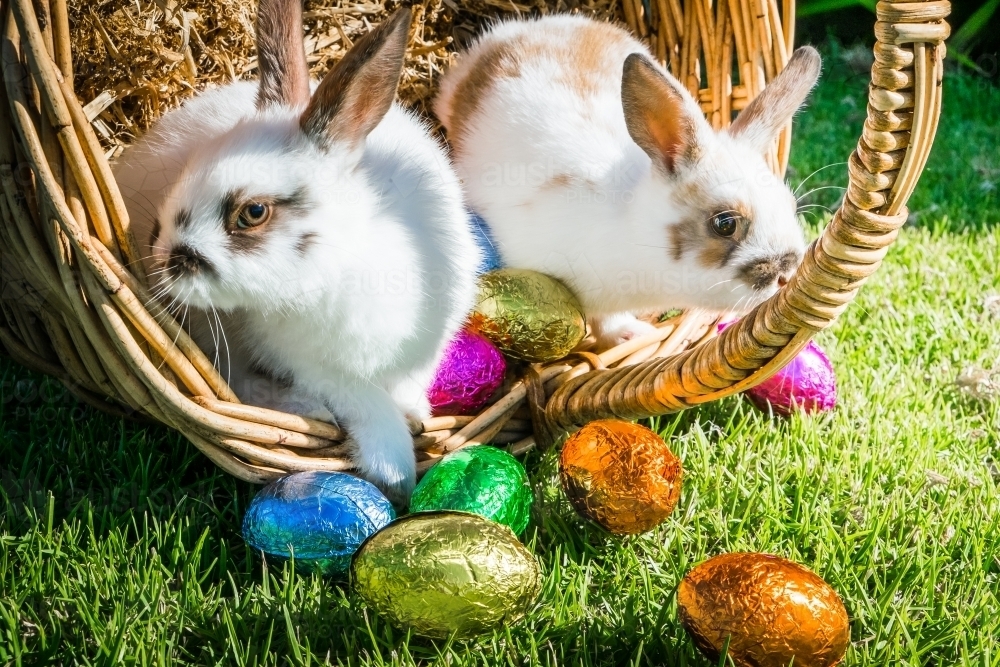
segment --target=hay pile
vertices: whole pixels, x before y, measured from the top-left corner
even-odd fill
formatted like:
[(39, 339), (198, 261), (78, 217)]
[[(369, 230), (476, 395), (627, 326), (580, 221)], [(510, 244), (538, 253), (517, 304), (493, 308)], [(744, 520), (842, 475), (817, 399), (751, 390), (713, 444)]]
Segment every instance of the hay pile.
[[(206, 86), (255, 77), (256, 59), (254, 44), (255, 0), (69, 0), (69, 7), (76, 90), (111, 157), (117, 155), (158, 117)], [(529, 4), (507, 0), (421, 0), (413, 3), (414, 21), (409, 52), (399, 94), (405, 104), (429, 116), (430, 102), (438, 79), (456, 53), (494, 17), (573, 11), (619, 21), (619, 4), (613, 0), (534, 0)], [(348, 3), (344, 0), (306, 0), (304, 16), (308, 59), (314, 76), (321, 77), (346, 51), (355, 39), (402, 4), (397, 0), (384, 0)]]

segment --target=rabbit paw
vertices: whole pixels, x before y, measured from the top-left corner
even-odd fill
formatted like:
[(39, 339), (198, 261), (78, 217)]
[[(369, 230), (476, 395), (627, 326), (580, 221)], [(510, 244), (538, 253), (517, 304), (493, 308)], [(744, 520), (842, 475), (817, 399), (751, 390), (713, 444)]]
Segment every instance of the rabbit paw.
[(406, 506), (416, 483), (416, 464), (412, 438), (406, 429), (399, 433), (385, 433), (375, 439), (366, 437), (363, 443), (355, 440), (355, 450), (354, 459), (362, 476), (377, 486), (396, 507), (401, 508)]
[(430, 379), (425, 380), (407, 377), (402, 380), (392, 389), (391, 396), (398, 407), (409, 420), (420, 422), (431, 416), (431, 407), (427, 395), (427, 391), (430, 384)]
[(618, 313), (592, 321), (599, 349), (609, 349), (633, 339), (650, 333), (656, 330), (655, 326), (647, 322), (637, 319), (632, 313)]
[(405, 508), (408, 504), (416, 483), (415, 460), (411, 454), (409, 466), (400, 461), (401, 465), (394, 465), (388, 468), (384, 467), (376, 471), (370, 469), (364, 474), (365, 478), (379, 488), (395, 507), (399, 509)]

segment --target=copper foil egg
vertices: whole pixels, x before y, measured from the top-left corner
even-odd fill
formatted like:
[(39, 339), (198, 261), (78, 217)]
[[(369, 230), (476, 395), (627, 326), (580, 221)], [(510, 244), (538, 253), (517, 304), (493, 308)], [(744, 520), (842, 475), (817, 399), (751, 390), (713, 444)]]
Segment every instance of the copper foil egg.
[(500, 269), (481, 276), (477, 305), (470, 318), (470, 327), (490, 340), (503, 352), (511, 357), (531, 362), (542, 362), (560, 359), (570, 352), (585, 336), (586, 324), (579, 301), (565, 285), (554, 278), (534, 271), (518, 269)]
[(698, 647), (713, 661), (717, 661), (728, 637), (728, 653), (737, 667), (786, 667), (794, 660), (795, 667), (830, 667), (837, 664), (845, 654), (850, 639), (848, 615), (840, 597), (823, 579), (803, 566), (776, 556), (756, 553), (731, 553), (717, 556), (699, 565), (689, 572), (680, 583), (677, 594), (680, 619)]
[(566, 441), (559, 459), (562, 485), (571, 502), (579, 513), (615, 534), (636, 534), (650, 530), (668, 517), (679, 499), (682, 473), (681, 463), (661, 438), (648, 428), (633, 423), (616, 420), (600, 420), (589, 423)]
[(397, 626), (410, 629), (416, 634), (437, 638), (473, 636), (512, 624), (525, 615), (540, 591), (541, 573), (536, 559), (518, 540), (510, 528), (477, 515), (463, 512), (418, 512), (398, 520), (368, 539), (355, 554), (351, 569), (352, 587), (367, 604)]

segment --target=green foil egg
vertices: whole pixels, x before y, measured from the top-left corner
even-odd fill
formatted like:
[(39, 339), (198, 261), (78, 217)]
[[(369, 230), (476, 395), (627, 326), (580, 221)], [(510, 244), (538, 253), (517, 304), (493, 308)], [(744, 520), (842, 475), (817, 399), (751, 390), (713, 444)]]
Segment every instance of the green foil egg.
[(524, 616), (537, 597), (542, 581), (537, 560), (525, 548), (510, 529), (474, 514), (447, 511), (443, 512), (413, 514), (399, 519), (365, 541), (354, 557), (351, 569), (353, 589), (370, 607), (396, 625), (428, 637), (470, 637), (512, 624)]
[(488, 445), (467, 447), (447, 455), (427, 472), (414, 491), (410, 503), (410, 512), (437, 510), (456, 510), (474, 513), (507, 526), (520, 535), (528, 525), (533, 496), (524, 467), (518, 460), (504, 450)]
[(563, 283), (549, 276), (534, 271), (519, 269), (501, 269), (481, 275), (477, 305), (470, 318), (470, 326), (490, 340), (503, 352), (509, 356), (531, 362), (544, 362), (562, 358), (580, 343), (586, 333), (586, 323), (579, 301)]

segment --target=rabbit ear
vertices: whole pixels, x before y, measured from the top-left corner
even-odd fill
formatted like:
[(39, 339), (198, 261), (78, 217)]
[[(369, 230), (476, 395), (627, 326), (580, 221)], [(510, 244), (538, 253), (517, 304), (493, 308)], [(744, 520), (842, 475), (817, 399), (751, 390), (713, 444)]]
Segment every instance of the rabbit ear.
[(301, 106), (309, 101), (309, 75), (304, 46), (302, 15), (302, 0), (259, 0), (256, 26), (259, 82), (256, 105), (259, 110), (274, 105)]
[(623, 69), (622, 90), (622, 101), (627, 128), (631, 137), (650, 157), (655, 163), (671, 174), (676, 171), (681, 161), (693, 154), (696, 146), (696, 121), (692, 117), (684, 96), (675, 83), (671, 81), (644, 55), (634, 52), (626, 58)]
[(821, 67), (821, 57), (813, 47), (803, 46), (795, 51), (782, 72), (764, 88), (762, 92), (741, 112), (728, 130), (730, 135), (747, 143), (760, 153), (766, 154), (782, 129), (794, 116), (819, 78)]
[(335, 142), (345, 142), (352, 148), (358, 146), (381, 121), (392, 105), (402, 69), (408, 37), (411, 14), (408, 8), (398, 10), (379, 26), (357, 41), (351, 49), (324, 78), (299, 121), (304, 133), (325, 148)]

